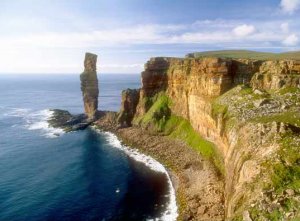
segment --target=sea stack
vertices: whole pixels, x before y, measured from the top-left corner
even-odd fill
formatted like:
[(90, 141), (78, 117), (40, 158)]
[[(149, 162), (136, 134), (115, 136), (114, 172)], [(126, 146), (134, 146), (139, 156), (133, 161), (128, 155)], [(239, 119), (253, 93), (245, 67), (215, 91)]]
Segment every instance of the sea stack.
[(88, 118), (88, 120), (94, 120), (97, 112), (98, 104), (98, 93), (99, 95), (98, 82), (96, 68), (97, 59), (97, 55), (91, 53), (87, 53), (85, 54), (84, 67), (84, 72), (80, 75), (81, 85), (81, 90), (83, 95), (83, 99), (85, 112)]

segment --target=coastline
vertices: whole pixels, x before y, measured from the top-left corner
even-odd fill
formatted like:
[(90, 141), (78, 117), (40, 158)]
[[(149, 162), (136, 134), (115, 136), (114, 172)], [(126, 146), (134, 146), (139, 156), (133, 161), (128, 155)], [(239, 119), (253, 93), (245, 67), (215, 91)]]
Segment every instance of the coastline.
[(144, 164), (152, 170), (161, 173), (165, 174), (167, 178), (169, 189), (169, 200), (165, 210), (161, 217), (157, 217), (153, 220), (171, 221), (171, 220), (175, 221), (177, 219), (178, 215), (178, 208), (176, 203), (176, 199), (174, 186), (169, 173), (165, 167), (160, 163), (151, 157), (140, 152), (137, 149), (129, 147), (121, 143), (119, 139), (114, 133), (100, 130), (99, 128), (93, 127), (92, 126), (93, 129), (102, 135), (105, 135), (107, 139), (113, 147), (118, 149), (126, 153), (127, 155), (135, 160)]
[(93, 125), (98, 129), (115, 134), (122, 144), (133, 149), (136, 149), (142, 153), (154, 159), (163, 165), (166, 169), (176, 193), (176, 200), (178, 207), (178, 216), (176, 220), (219, 221), (224, 220), (224, 196), (223, 192), (224, 186), (223, 179), (217, 172), (211, 162), (205, 159), (181, 141), (172, 139), (168, 137), (155, 134), (151, 134), (147, 131), (137, 127), (118, 128), (115, 122), (116, 116), (116, 112), (104, 112), (102, 115)]
[[(127, 146), (117, 135), (116, 131), (101, 128), (97, 125), (92, 125), (91, 128), (103, 136), (104, 135), (111, 144), (111, 146), (120, 150), (135, 160), (144, 164), (152, 170), (158, 172), (165, 174), (166, 176), (169, 188), (169, 194), (168, 192), (169, 199), (166, 209), (161, 216), (153, 219), (149, 219), (149, 221), (161, 220), (162, 221), (173, 221), (178, 220), (179, 212), (177, 203), (176, 198), (176, 186), (174, 186), (174, 181), (178, 178), (162, 164), (155, 159), (150, 156), (143, 153), (137, 148)], [(57, 118), (54, 110), (45, 109), (37, 113), (43, 113), (39, 119), (31, 125), (35, 128), (31, 129), (28, 125), (28, 130), (42, 130), (47, 133), (47, 138), (53, 138), (58, 137), (70, 131), (63, 129), (54, 124), (52, 120)], [(101, 116), (106, 116), (101, 112), (100, 112)], [(38, 127), (34, 125), (42, 125)], [(61, 133), (57, 133), (58, 130)]]

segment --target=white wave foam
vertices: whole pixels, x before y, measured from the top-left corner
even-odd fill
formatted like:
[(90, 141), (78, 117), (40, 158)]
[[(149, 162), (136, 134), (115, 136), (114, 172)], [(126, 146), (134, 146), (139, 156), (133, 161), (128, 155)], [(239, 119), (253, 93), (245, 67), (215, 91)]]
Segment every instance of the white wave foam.
[(117, 136), (112, 133), (108, 132), (103, 132), (99, 130), (94, 127), (95, 130), (100, 133), (106, 136), (107, 139), (110, 145), (123, 151), (129, 156), (136, 160), (136, 161), (141, 162), (151, 169), (152, 170), (166, 174), (168, 182), (169, 190), (169, 201), (165, 211), (161, 217), (157, 218), (154, 219), (154, 221), (158, 220), (165, 221), (175, 221), (178, 216), (178, 208), (176, 203), (176, 199), (175, 190), (172, 183), (171, 179), (165, 167), (157, 161), (154, 159), (146, 155), (141, 153), (137, 150), (126, 146), (121, 144), (120, 140), (117, 137)]
[(63, 134), (64, 132), (63, 130), (59, 128), (55, 128), (51, 127), (48, 123), (48, 121), (52, 116), (54, 112), (50, 110), (47, 109), (39, 111), (33, 111), (29, 109), (23, 108), (11, 108), (10, 111), (4, 114), (6, 116), (14, 117), (18, 117), (22, 118), (25, 122), (25, 128), (29, 129), (30, 130), (37, 130), (42, 131), (42, 135), (51, 138), (57, 137)]
[(48, 121), (52, 116), (54, 112), (50, 110), (46, 109), (47, 110), (38, 111), (30, 114), (27, 119), (26, 119), (28, 123), (26, 125), (29, 130), (40, 130), (44, 132), (43, 135), (47, 137), (52, 138), (57, 137), (63, 134), (65, 134), (64, 133), (63, 129), (59, 128), (54, 128), (49, 125)]
[(9, 108), (11, 109), (7, 112), (3, 114), (4, 116), (13, 117), (23, 117), (27, 114), (29, 113), (30, 109), (24, 108)]

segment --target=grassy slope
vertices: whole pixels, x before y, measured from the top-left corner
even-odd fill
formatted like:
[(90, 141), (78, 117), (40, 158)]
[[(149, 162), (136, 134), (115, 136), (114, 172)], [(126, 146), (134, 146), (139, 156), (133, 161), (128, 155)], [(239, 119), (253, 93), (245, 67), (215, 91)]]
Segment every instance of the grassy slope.
[[(173, 138), (182, 140), (206, 158), (211, 160), (217, 167), (222, 174), (224, 174), (224, 168), (222, 158), (212, 143), (204, 139), (196, 132), (188, 121), (171, 113), (172, 102), (165, 94), (161, 93), (156, 96), (148, 99), (150, 108), (146, 114), (138, 119), (136, 119), (140, 125), (154, 131)], [(267, 173), (262, 176), (269, 176), (269, 182), (265, 184), (266, 189), (271, 189), (277, 194), (281, 194), (288, 189), (298, 191), (300, 187), (299, 176), (300, 178), (300, 166), (298, 165), (300, 157), (299, 144), (297, 140), (295, 141), (295, 135), (288, 133), (282, 137), (280, 144), (280, 148), (276, 155), (276, 161), (271, 160), (267, 160), (261, 165)], [(237, 126), (239, 117), (232, 110), (254, 108), (253, 101), (264, 98), (272, 99), (276, 99), (287, 94), (296, 94), (300, 93), (299, 89), (291, 88), (285, 88), (273, 94), (272, 92), (261, 95), (255, 94), (251, 88), (245, 87), (240, 90), (232, 89), (215, 100), (213, 104), (213, 114), (217, 115), (222, 114), (226, 120), (226, 128), (230, 128), (234, 125)], [(288, 212), (298, 207), (298, 203), (291, 198), (285, 198), (282, 202), (281, 207), (275, 209), (271, 213), (263, 211), (255, 207), (248, 209), (254, 220), (263, 220), (264, 217), (270, 220), (282, 220), (284, 213)], [(288, 111), (276, 114), (271, 114), (267, 116), (257, 116), (253, 119), (248, 119), (248, 121), (261, 123), (274, 122), (282, 122), (297, 126), (299, 126), (300, 114)], [(234, 109), (230, 108), (224, 103), (228, 104), (227, 100), (237, 94), (241, 97), (234, 102)], [(294, 100), (292, 95), (289, 98), (293, 105), (297, 103), (298, 99)], [(233, 220), (242, 220), (242, 216), (238, 216)]]
[(183, 141), (188, 145), (200, 153), (204, 157), (212, 161), (217, 167), (220, 173), (224, 175), (224, 170), (223, 161), (221, 155), (217, 151), (213, 143), (208, 141), (203, 138), (194, 130), (189, 121), (181, 117), (172, 114), (169, 107), (172, 105), (170, 100), (167, 96), (163, 94), (159, 94), (154, 100), (153, 104), (146, 114), (141, 118), (138, 119), (138, 123), (144, 127), (148, 127), (155, 131), (163, 134), (175, 139), (179, 139)]
[(239, 59), (237, 58), (247, 59), (268, 60), (272, 60), (291, 59), (300, 60), (300, 51), (290, 52), (280, 53), (260, 52), (253, 51), (247, 50), (221, 50), (219, 51), (213, 51), (197, 52), (188, 54), (187, 57), (189, 57), (193, 56), (197, 58), (206, 57), (213, 57), (230, 58), (234, 58)]

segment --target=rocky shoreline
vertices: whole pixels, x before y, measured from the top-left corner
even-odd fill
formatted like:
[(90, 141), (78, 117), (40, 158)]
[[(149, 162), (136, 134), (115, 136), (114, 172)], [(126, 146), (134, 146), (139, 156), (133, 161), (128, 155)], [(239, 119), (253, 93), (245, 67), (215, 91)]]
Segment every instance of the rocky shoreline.
[[(85, 128), (90, 125), (95, 127), (103, 131), (111, 132), (117, 136), (123, 144), (138, 150), (145, 154), (150, 156), (164, 165), (168, 171), (170, 177), (176, 192), (176, 199), (179, 210), (179, 217), (176, 219), (186, 221), (190, 220), (199, 221), (220, 221), (224, 220), (224, 180), (222, 176), (211, 162), (203, 157), (197, 152), (188, 146), (182, 141), (158, 134), (152, 133), (138, 126), (124, 127), (120, 127), (117, 121), (118, 114), (115, 112), (97, 111), (97, 121), (86, 123), (86, 118), (80, 118), (77, 116), (72, 116), (69, 112), (55, 109), (52, 117), (48, 120), (49, 126), (57, 128), (61, 128), (68, 132)], [(84, 128), (79, 127), (84, 124)]]
[(105, 112), (93, 125), (102, 130), (111, 132), (117, 135), (120, 140), (125, 144), (131, 147), (135, 148), (161, 162), (169, 171), (176, 193), (177, 203), (179, 207), (179, 215), (178, 220), (216, 221), (224, 220), (224, 185), (222, 176), (220, 176), (211, 162), (203, 158), (194, 150), (190, 148), (182, 141), (173, 139), (168, 137), (150, 133), (139, 127), (134, 127), (119, 128), (116, 122), (117, 114), (113, 112)]
[[(295, 60), (269, 61), (245, 59), (234, 59), (209, 57), (205, 58), (172, 58), (160, 57), (149, 59), (141, 76), (142, 87), (138, 89), (128, 89), (123, 91), (120, 112), (97, 111), (97, 98), (96, 56), (87, 53), (85, 63), (84, 79), (81, 76), (85, 115), (74, 116), (62, 110), (48, 121), (52, 126), (62, 128), (66, 131), (82, 129), (92, 124), (102, 130), (114, 133), (126, 145), (136, 148), (160, 162), (172, 172), (179, 208), (179, 220), (215, 221), (222, 220), (285, 220), (299, 217), (299, 164), (300, 160), (299, 147), (300, 62)], [(267, 197), (271, 194), (272, 198)]]

